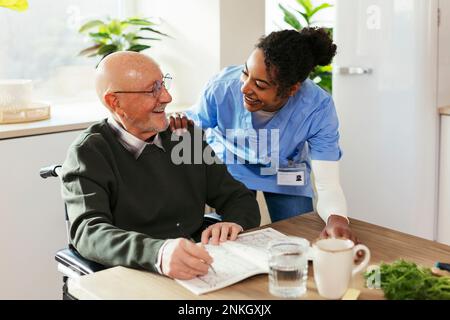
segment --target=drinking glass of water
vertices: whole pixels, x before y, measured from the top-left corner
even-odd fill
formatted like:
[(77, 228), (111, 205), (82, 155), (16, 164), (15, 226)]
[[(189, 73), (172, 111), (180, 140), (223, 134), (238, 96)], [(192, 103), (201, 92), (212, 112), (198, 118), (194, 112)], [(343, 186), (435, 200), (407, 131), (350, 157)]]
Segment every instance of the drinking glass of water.
[(309, 241), (305, 239), (297, 237), (288, 237), (285, 239), (271, 241), (268, 246), (269, 252), (269, 291), (272, 295), (285, 298), (293, 298), (301, 296), (305, 294), (307, 289), (308, 267), (308, 259)]

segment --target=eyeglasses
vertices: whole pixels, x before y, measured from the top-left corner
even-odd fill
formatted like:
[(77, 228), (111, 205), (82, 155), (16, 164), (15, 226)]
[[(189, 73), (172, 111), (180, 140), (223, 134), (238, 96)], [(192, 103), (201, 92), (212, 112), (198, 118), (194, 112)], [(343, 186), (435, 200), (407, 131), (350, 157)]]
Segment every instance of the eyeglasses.
[(159, 97), (161, 93), (161, 91), (163, 87), (167, 90), (169, 90), (173, 79), (170, 74), (165, 74), (162, 80), (156, 80), (151, 90), (145, 91), (115, 91), (112, 93), (140, 93), (148, 95), (152, 94), (155, 98)]

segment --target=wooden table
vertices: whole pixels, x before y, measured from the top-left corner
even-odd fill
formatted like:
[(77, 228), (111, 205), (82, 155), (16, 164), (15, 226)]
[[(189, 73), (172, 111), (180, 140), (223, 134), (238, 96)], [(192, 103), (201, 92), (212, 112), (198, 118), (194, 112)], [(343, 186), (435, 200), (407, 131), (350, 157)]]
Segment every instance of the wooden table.
[[(79, 299), (157, 299), (161, 300), (230, 299), (242, 300), (251, 299), (277, 299), (268, 293), (268, 274), (259, 275), (249, 278), (229, 287), (210, 293), (198, 296), (192, 293), (171, 279), (166, 277), (148, 272), (121, 267), (117, 267), (81, 277), (77, 280), (71, 279), (68, 284), (70, 294)], [(436, 261), (448, 261), (450, 257), (450, 246), (448, 246), (353, 219), (350, 219), (352, 227), (360, 241), (371, 249), (371, 264), (377, 264), (381, 262), (391, 262), (400, 258), (415, 262), (421, 265), (432, 267)], [(268, 225), (273, 228), (285, 234), (303, 237), (311, 241), (315, 240), (325, 224), (315, 212)], [(364, 288), (364, 278), (360, 273), (352, 280), (351, 287), (361, 290), (360, 299), (384, 299), (382, 290)], [(308, 288), (307, 294), (299, 299), (321, 299), (317, 292), (313, 278), (313, 269), (311, 263), (309, 267)]]

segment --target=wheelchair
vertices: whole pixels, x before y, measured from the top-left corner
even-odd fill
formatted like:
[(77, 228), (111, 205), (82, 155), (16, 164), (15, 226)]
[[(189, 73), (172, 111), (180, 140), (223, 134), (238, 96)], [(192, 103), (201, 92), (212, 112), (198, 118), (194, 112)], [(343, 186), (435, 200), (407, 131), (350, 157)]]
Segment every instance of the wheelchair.
[[(64, 204), (64, 210), (67, 240), (67, 247), (56, 252), (55, 259), (57, 262), (57, 270), (62, 273), (63, 277), (62, 296), (62, 300), (77, 300), (68, 291), (67, 281), (69, 278), (74, 279), (78, 278), (81, 276), (94, 273), (109, 268), (108, 267), (87, 259), (81, 256), (70, 242), (70, 222), (68, 216), (66, 204)], [(62, 167), (61, 165), (52, 165), (40, 169), (40, 176), (44, 179), (51, 177), (60, 177), (60, 174)], [(205, 213), (203, 224), (198, 233), (200, 233), (209, 226), (213, 224), (221, 221), (221, 217), (214, 212), (212, 211)]]

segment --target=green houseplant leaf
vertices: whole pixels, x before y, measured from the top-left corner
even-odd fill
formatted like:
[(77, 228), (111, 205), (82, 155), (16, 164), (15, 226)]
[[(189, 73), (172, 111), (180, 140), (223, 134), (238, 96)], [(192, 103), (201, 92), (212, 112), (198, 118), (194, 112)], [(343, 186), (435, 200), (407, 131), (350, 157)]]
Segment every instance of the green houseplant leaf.
[(111, 35), (105, 32), (98, 32), (94, 33), (89, 33), (89, 36), (94, 40), (98, 40), (107, 41), (107, 39), (111, 39)]
[(92, 43), (86, 48), (80, 51), (79, 54), (88, 57), (99, 56), (104, 57), (116, 51), (132, 51), (139, 52), (151, 48), (150, 41), (161, 41), (161, 38), (147, 36), (148, 32), (157, 33), (158, 35), (167, 37), (170, 36), (156, 29), (157, 24), (145, 18), (131, 17), (123, 20), (109, 18), (105, 20), (96, 19), (86, 22), (80, 27), (79, 32), (88, 36)]
[(137, 44), (135, 45), (133, 45), (128, 48), (127, 51), (132, 51), (139, 52), (146, 49), (150, 48), (152, 46), (147, 45), (143, 45)]
[(149, 31), (165, 36), (169, 37), (168, 36), (168, 35), (159, 31), (154, 29), (155, 28), (144, 27), (142, 28), (140, 28), (140, 30), (145, 31)]
[(332, 5), (327, 3), (325, 3), (315, 8), (311, 11), (311, 17), (321, 10), (332, 7)]
[(297, 30), (302, 29), (302, 26), (298, 19), (295, 16), (295, 15), (285, 8), (280, 4), (279, 5), (280, 9), (283, 11), (284, 15), (284, 21)]
[(79, 52), (79, 55), (84, 55), (89, 56), (93, 54), (96, 55), (97, 52), (101, 45), (102, 44), (96, 44), (83, 50)]
[(111, 44), (106, 45), (100, 46), (97, 52), (98, 56), (99, 55), (105, 56), (116, 51), (119, 51), (116, 49), (118, 49), (117, 45)]
[[(296, 0), (297, 4), (301, 6), (299, 10), (295, 9), (290, 10), (279, 4), (279, 7), (283, 13), (285, 22), (296, 30), (300, 31), (305, 26), (309, 27), (316, 23), (313, 20), (313, 16), (322, 10), (332, 7), (332, 5), (328, 3), (321, 4), (315, 7), (310, 0)], [(317, 66), (311, 73), (309, 78), (311, 79), (325, 90), (331, 93), (332, 91), (332, 65), (326, 66)], [(332, 29), (326, 28), (331, 37), (332, 37)], [(303, 23), (300, 21), (302, 19)]]
[(138, 36), (140, 37), (134, 37), (133, 40), (163, 40), (159, 38), (147, 37), (142, 37)]
[(122, 34), (122, 30), (123, 30), (121, 21), (117, 20), (118, 19), (113, 19), (113, 21), (112, 19), (108, 25), (107, 24), (108, 32), (111, 34), (120, 36)]
[(156, 24), (146, 19), (135, 18), (131, 18), (127, 20), (126, 19), (126, 23), (134, 25), (149, 26), (155, 25)]
[(80, 27), (79, 32), (82, 33), (88, 30), (99, 26), (104, 25), (104, 22), (100, 20), (93, 20), (84, 24)]
[(311, 16), (311, 13), (313, 9), (313, 6), (310, 0), (297, 0), (297, 3), (304, 9), (306, 14), (309, 16)]

